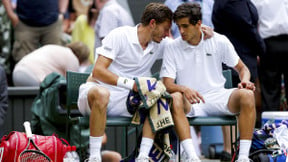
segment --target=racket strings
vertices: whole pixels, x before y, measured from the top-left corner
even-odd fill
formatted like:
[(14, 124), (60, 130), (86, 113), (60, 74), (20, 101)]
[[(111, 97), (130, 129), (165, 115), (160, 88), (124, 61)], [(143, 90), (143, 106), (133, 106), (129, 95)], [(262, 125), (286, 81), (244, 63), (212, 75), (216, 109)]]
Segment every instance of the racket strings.
[(19, 159), (20, 161), (21, 162), (50, 162), (51, 160), (45, 155), (40, 152), (38, 152), (35, 150), (28, 150), (24, 152), (20, 155)]

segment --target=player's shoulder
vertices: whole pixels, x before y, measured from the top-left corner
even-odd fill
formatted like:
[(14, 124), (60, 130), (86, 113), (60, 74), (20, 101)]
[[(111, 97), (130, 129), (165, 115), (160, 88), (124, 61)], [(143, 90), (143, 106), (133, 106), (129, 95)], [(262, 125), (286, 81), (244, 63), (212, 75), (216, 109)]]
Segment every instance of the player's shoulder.
[(206, 43), (207, 42), (218, 44), (223, 44), (224, 42), (224, 44), (228, 42), (229, 42), (229, 40), (225, 35), (218, 33), (214, 31), (213, 34), (214, 35), (210, 38), (206, 39)]

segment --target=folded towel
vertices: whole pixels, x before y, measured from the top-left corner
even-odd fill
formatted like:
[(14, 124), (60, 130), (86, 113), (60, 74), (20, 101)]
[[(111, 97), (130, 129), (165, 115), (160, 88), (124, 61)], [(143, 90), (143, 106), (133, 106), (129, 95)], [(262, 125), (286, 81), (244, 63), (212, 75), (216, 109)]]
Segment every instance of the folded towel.
[[(157, 132), (158, 131), (169, 127), (174, 126), (174, 124), (172, 116), (170, 111), (170, 107), (172, 104), (172, 98), (166, 91), (166, 89), (163, 83), (154, 78), (144, 77), (138, 77), (140, 78), (135, 78), (136, 86), (137, 84), (138, 92), (139, 96), (137, 95), (134, 96), (139, 99), (140, 96), (140, 101), (137, 101), (139, 105), (138, 106), (138, 110), (137, 108), (137, 104), (135, 107), (135, 98), (134, 101), (130, 105), (134, 103), (134, 109), (135, 112), (133, 116), (132, 123), (135, 124), (139, 124), (142, 122), (140, 112), (144, 112), (146, 110), (140, 110), (144, 108), (149, 110), (148, 116), (153, 132)], [(130, 100), (133, 100), (133, 97), (129, 96)], [(143, 116), (142, 119), (146, 119)]]
[(154, 140), (154, 143), (149, 155), (150, 159), (154, 161), (161, 161), (169, 159), (172, 155), (172, 151), (170, 142), (173, 141), (174, 144), (177, 140), (176, 136), (172, 138), (170, 136), (171, 129), (174, 125), (173, 119), (170, 111), (170, 107), (172, 104), (172, 98), (166, 91), (164, 84), (160, 81), (154, 78), (144, 77), (134, 78), (138, 89), (138, 93), (131, 91), (126, 102), (129, 113), (133, 114), (132, 123), (138, 125), (145, 122), (144, 121), (148, 114), (149, 121), (151, 125), (153, 132), (156, 132), (156, 136)]
[(145, 77), (137, 77), (139, 78), (135, 78), (135, 80), (139, 93), (140, 96), (143, 103), (144, 104), (139, 106), (144, 107), (147, 109), (150, 109), (157, 101), (166, 91), (166, 88), (162, 82), (162, 81), (155, 79), (157, 78)]

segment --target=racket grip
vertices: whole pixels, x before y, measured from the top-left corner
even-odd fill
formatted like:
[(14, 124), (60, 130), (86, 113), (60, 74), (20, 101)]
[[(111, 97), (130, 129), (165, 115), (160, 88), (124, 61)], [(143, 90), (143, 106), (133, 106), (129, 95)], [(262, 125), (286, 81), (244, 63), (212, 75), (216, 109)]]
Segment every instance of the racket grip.
[(26, 135), (28, 138), (32, 137), (32, 133), (30, 125), (30, 122), (29, 121), (25, 121), (24, 124), (23, 124), (25, 129)]

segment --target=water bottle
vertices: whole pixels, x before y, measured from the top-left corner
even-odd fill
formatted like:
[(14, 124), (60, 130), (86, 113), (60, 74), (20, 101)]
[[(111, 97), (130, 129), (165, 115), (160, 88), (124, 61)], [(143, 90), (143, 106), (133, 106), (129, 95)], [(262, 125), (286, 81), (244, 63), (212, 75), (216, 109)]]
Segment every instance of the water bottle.
[(178, 160), (177, 161), (177, 156), (172, 149), (171, 153), (172, 153), (171, 159), (170, 157), (169, 162), (177, 162)]
[(67, 149), (67, 151), (65, 155), (64, 154), (63, 162), (73, 162), (74, 159), (73, 158), (71, 150), (71, 146), (68, 146)]
[[(171, 151), (172, 156), (170, 157), (169, 162), (178, 162), (178, 159), (177, 150), (176, 153), (173, 151), (173, 145), (170, 145)], [(177, 146), (178, 148), (178, 145)]]
[(73, 162), (80, 162), (80, 159), (78, 153), (76, 151), (76, 146), (72, 146), (71, 149), (72, 156), (73, 158)]

